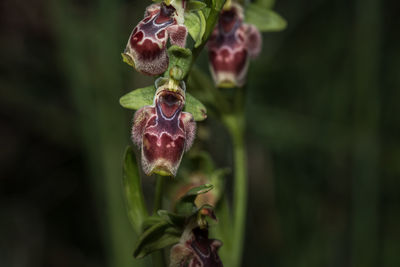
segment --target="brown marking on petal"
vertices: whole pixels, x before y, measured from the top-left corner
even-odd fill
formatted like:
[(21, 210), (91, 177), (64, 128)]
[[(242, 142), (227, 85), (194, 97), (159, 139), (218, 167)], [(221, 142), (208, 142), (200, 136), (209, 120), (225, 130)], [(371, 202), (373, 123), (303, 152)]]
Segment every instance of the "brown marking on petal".
[(169, 172), (171, 175), (175, 176), (177, 169), (183, 154), (184, 148), (184, 137), (179, 136), (175, 139), (171, 137), (168, 133), (162, 133), (160, 137), (150, 134), (145, 133), (143, 139), (143, 144), (148, 144), (148, 146), (143, 146), (143, 155), (148, 162), (151, 166), (150, 172), (157, 168), (162, 169)]
[(219, 49), (218, 53), (214, 52), (214, 51), (209, 54), (209, 59), (215, 71), (230, 71), (235, 74), (236, 74), (240, 73), (243, 68), (246, 64), (247, 58), (247, 51), (244, 49), (238, 50), (234, 52), (233, 52), (228, 49), (224, 48), (220, 50)]
[(165, 30), (163, 30), (157, 33), (157, 37), (160, 39), (165, 38)]
[(148, 16), (146, 17), (141, 21), (145, 23), (146, 23), (150, 21), (152, 18), (152, 16)]
[(130, 45), (133, 47), (135, 47), (137, 43), (141, 42), (144, 37), (144, 35), (142, 31), (137, 32), (137, 28), (135, 28), (132, 35), (130, 39)]
[(165, 47), (161, 48), (158, 45), (158, 44), (146, 39), (142, 45), (135, 46), (136, 50), (132, 50), (132, 58), (134, 58), (135, 68), (140, 72), (147, 75), (159, 75), (163, 73), (167, 68), (169, 63), (169, 59)]

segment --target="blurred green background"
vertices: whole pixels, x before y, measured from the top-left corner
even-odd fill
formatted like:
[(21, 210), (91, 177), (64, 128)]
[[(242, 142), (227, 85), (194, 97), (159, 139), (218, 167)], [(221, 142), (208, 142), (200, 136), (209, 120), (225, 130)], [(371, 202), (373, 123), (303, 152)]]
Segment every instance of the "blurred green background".
[[(309, 267), (318, 266), (400, 267), (400, 106), (400, 68), (399, 5), (398, 1), (360, 0), (318, 0), (300, 1), (278, 0), (274, 8), (288, 21), (288, 27), (284, 32), (264, 34), (263, 54), (250, 66), (247, 105), (247, 135), (249, 170), (249, 205), (243, 266)], [(141, 18), (145, 7), (151, 1), (63, 0), (2, 0), (0, 4), (0, 148), (0, 267), (70, 266), (111, 267), (145, 266), (146, 262), (132, 260), (133, 234), (127, 221), (121, 191), (121, 168), (123, 151), (129, 141), (132, 112), (121, 109), (118, 103), (119, 97), (130, 90), (150, 84), (153, 79), (137, 75), (120, 57), (132, 29)], [(231, 163), (229, 142), (218, 123), (211, 118), (203, 124), (211, 129), (210, 149), (218, 166), (222, 168)], [(200, 64), (207, 71), (204, 53)]]

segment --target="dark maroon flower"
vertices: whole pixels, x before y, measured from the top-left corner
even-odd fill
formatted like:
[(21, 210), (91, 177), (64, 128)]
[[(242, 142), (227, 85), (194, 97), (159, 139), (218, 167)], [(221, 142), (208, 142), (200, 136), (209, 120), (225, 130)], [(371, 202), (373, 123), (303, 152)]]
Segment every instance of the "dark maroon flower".
[(140, 109), (135, 113), (132, 131), (132, 136), (133, 142), (141, 148), (142, 164), (142, 168), (147, 175), (154, 173), (167, 176), (175, 176), (184, 152), (190, 148), (194, 140), (196, 127), (193, 117), (190, 113), (182, 112), (185, 102), (185, 86), (183, 81), (179, 86), (173, 81), (163, 78), (159, 78), (156, 82), (157, 89), (152, 106), (146, 106)]
[(262, 38), (260, 33), (255, 26), (243, 23), (243, 9), (237, 4), (232, 4), (230, 8), (222, 11), (217, 25), (212, 34), (208, 43), (210, 67), (214, 81), (218, 87), (227, 87), (242, 86), (245, 82), (249, 62), (249, 58), (257, 57), (261, 49)]
[[(167, 5), (163, 2), (150, 5), (146, 10), (144, 18), (133, 30), (130, 36), (125, 50), (123, 54), (124, 60), (138, 71), (148, 75), (160, 75), (167, 69), (169, 61), (166, 48), (168, 37), (171, 44), (183, 47), (186, 45), (187, 30), (183, 23), (183, 8), (180, 7), (176, 9), (173, 5)], [(184, 5), (184, 1), (179, 5)], [(179, 9), (179, 15), (177, 11)]]
[(208, 238), (208, 232), (207, 228), (202, 229), (199, 227), (192, 229), (186, 229), (183, 234), (179, 243), (173, 246), (171, 250), (170, 259), (170, 267), (185, 267), (183, 266), (192, 267), (222, 267), (223, 265), (218, 255), (218, 249), (222, 246), (222, 242), (218, 240)]

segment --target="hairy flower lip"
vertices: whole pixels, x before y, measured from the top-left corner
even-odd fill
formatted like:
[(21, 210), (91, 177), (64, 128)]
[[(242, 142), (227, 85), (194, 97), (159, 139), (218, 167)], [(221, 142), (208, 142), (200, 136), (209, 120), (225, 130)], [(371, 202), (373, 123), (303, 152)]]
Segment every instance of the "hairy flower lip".
[(250, 59), (257, 57), (260, 52), (262, 40), (258, 29), (253, 25), (244, 23), (244, 15), (242, 7), (238, 3), (233, 3), (227, 8), (222, 11), (216, 27), (209, 40), (207, 45), (209, 52), (209, 66), (215, 85), (222, 88), (233, 87), (242, 87), (245, 83)]
[(158, 93), (157, 91), (156, 97), (157, 99), (161, 96), (168, 94), (172, 94), (173, 95), (182, 102), (184, 103), (185, 101), (185, 97), (183, 92), (182, 94), (182, 90), (177, 89), (173, 89), (167, 88), (162, 90), (161, 89)]
[(184, 9), (174, 3), (167, 5), (163, 2), (153, 4), (147, 7), (144, 17), (135, 27), (132, 31), (123, 54), (123, 60), (139, 72), (148, 75), (153, 76), (160, 75), (168, 69), (169, 59), (167, 51), (167, 44), (176, 45), (181, 47), (185, 47), (188, 30), (184, 24)]
[(159, 99), (160, 96), (167, 94), (172, 94), (177, 98), (184, 104), (185, 102), (185, 85), (181, 83), (181, 85), (178, 85), (174, 83), (173, 83), (172, 87), (166, 78), (159, 78), (155, 83), (158, 87), (156, 91), (155, 98), (155, 99)]
[[(190, 149), (195, 137), (196, 125), (192, 114), (183, 111), (185, 100), (185, 83), (168, 78), (158, 78), (155, 83), (156, 90), (153, 105), (143, 107), (135, 112), (132, 129), (132, 140), (137, 146), (141, 148), (142, 168), (146, 175), (157, 173), (164, 176), (176, 176), (183, 154)], [(171, 84), (174, 88), (170, 88)]]

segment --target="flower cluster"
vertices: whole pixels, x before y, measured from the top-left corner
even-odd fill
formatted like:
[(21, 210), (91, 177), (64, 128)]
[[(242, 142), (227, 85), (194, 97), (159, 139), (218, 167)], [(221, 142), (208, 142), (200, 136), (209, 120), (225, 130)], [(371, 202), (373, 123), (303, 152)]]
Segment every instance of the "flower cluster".
[[(194, 141), (196, 133), (196, 122), (206, 118), (206, 107), (198, 100), (186, 92), (186, 81), (196, 84), (195, 80), (202, 84), (202, 78), (194, 79), (196, 73), (191, 71), (193, 62), (203, 47), (207, 44), (210, 70), (216, 87), (242, 87), (245, 83), (250, 59), (257, 57), (261, 51), (262, 41), (260, 30), (277, 29), (275, 25), (284, 25), (284, 20), (271, 26), (264, 23), (263, 16), (271, 16), (273, 22), (279, 21), (280, 16), (269, 10), (262, 10), (255, 1), (246, 5), (246, 17), (255, 19), (245, 20), (244, 10), (239, 4), (223, 0), (202, 1), (194, 0), (158, 0), (146, 8), (144, 17), (133, 30), (122, 55), (124, 61), (143, 74), (157, 77), (154, 85), (132, 91), (120, 99), (121, 106), (135, 110), (132, 129), (132, 141), (140, 149), (141, 165), (145, 175), (156, 174), (175, 177), (184, 153), (190, 149)], [(185, 179), (175, 179), (181, 186), (168, 201), (173, 212), (162, 209), (165, 194), (162, 188), (162, 177), (157, 177), (156, 194), (152, 216), (148, 213), (140, 185), (141, 175), (130, 173), (137, 171), (134, 152), (130, 147), (125, 155), (124, 180), (130, 213), (130, 219), (139, 238), (134, 253), (134, 257), (141, 258), (157, 250), (172, 246), (170, 253), (170, 267), (189, 267), (223, 266), (217, 251), (222, 245), (221, 241), (209, 237), (207, 218), (216, 219), (214, 208), (220, 200), (227, 201), (222, 191), (226, 170), (213, 167), (211, 156), (197, 152), (204, 160), (203, 164), (186, 164), (179, 176), (186, 173)], [(219, 98), (211, 92), (205, 98), (214, 107), (214, 111), (223, 118), (235, 109), (223, 97)], [(235, 236), (226, 235), (223, 240), (228, 244), (240, 243), (243, 239), (245, 209), (237, 209), (234, 218), (234, 224), (243, 225), (239, 232), (235, 230)], [(225, 249), (233, 248), (231, 260), (224, 258), (225, 264), (231, 266), (240, 264), (240, 245), (225, 246)], [(217, 233), (221, 233), (220, 226), (227, 227), (226, 232), (231, 232), (229, 216), (221, 216), (224, 223), (217, 225)], [(235, 186), (244, 184), (245, 174), (235, 169)], [(243, 131), (243, 127), (232, 129), (228, 128), (234, 139), (242, 137), (234, 131)], [(239, 201), (246, 201), (245, 189), (243, 194), (235, 194), (234, 198)], [(192, 39), (193, 51), (186, 47), (188, 33)], [(234, 159), (245, 158), (245, 150), (241, 147), (236, 155), (242, 155)], [(241, 126), (242, 121), (238, 119), (236, 124)]]
[(243, 23), (244, 17), (243, 10), (240, 5), (232, 3), (229, 8), (225, 9), (221, 12), (218, 24), (215, 29), (208, 42), (210, 68), (214, 81), (218, 87), (228, 87), (243, 86), (247, 73), (249, 58), (253, 58), (257, 57), (261, 50), (262, 39), (259, 31), (255, 26)]

